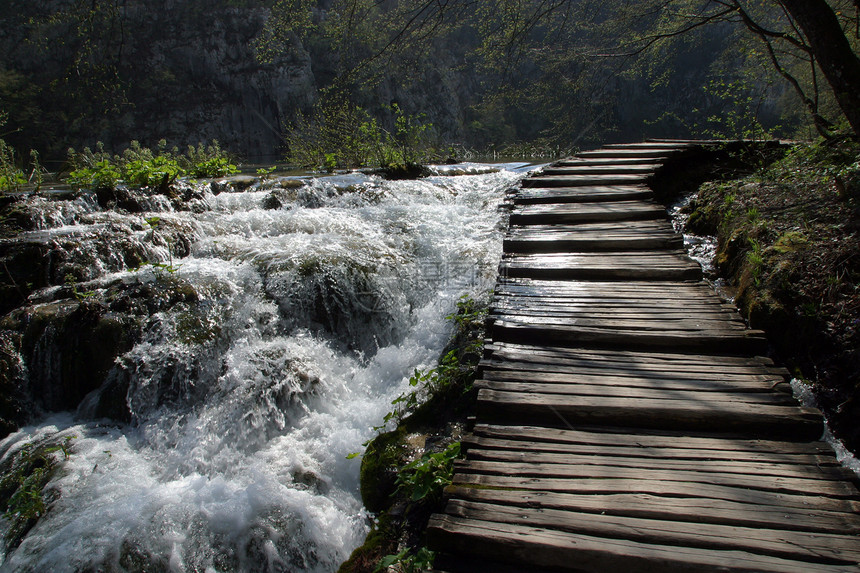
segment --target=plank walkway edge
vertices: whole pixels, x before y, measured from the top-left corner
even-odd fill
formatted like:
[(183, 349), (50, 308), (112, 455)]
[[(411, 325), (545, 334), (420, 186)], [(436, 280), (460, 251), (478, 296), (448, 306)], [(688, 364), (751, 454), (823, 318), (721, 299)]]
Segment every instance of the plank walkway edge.
[(860, 571), (860, 481), (821, 439), (825, 425), (820, 411), (797, 404), (789, 385), (790, 373), (767, 357), (768, 343), (763, 331), (748, 329), (734, 307), (719, 299), (703, 281), (701, 267), (690, 259), (648, 184), (670, 159), (674, 170), (711, 147), (737, 148), (746, 142), (658, 140), (632, 144), (613, 144), (560, 161), (527, 178), (505, 199), (511, 218), (487, 322), (487, 338), (474, 387), (477, 391), (475, 420), (461, 440), (464, 459), (456, 461), (443, 512), (430, 516), (426, 545), (437, 554), (435, 566), (440, 573), (679, 572), (756, 572), (803, 573)]

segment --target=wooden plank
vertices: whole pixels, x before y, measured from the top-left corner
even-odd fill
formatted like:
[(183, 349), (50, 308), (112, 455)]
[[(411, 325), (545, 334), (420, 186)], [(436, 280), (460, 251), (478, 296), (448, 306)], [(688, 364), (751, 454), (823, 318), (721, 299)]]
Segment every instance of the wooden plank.
[(589, 308), (587, 304), (577, 303), (566, 305), (536, 303), (530, 304), (514, 299), (501, 299), (489, 309), (489, 316), (501, 318), (531, 317), (573, 321), (584, 325), (593, 322), (607, 326), (612, 326), (613, 322), (634, 323), (638, 321), (675, 322), (686, 322), (698, 324), (712, 324), (716, 326), (723, 324), (732, 329), (746, 329), (745, 323), (737, 313), (717, 306), (681, 310), (671, 307), (653, 307), (625, 305), (611, 305), (603, 304)]
[(500, 264), (499, 273), (507, 277), (516, 277), (541, 279), (595, 280), (595, 281), (618, 280), (664, 280), (671, 281), (700, 280), (702, 276), (701, 267), (694, 262), (669, 252), (646, 256), (635, 262), (628, 253), (608, 252), (597, 254), (582, 253), (558, 255), (526, 255), (505, 257)]
[(657, 159), (664, 160), (673, 154), (674, 150), (654, 149), (647, 150), (643, 149), (604, 148), (602, 149), (587, 151), (578, 153), (576, 157), (587, 159), (613, 159), (618, 158), (623, 159), (627, 158), (646, 159)]
[(608, 447), (601, 449), (596, 446), (572, 444), (560, 444), (491, 438), (473, 434), (463, 436), (462, 444), (470, 459), (500, 459), (525, 462), (532, 456), (535, 461), (546, 463), (555, 458), (567, 460), (572, 464), (600, 465), (707, 471), (715, 470), (733, 473), (743, 473), (758, 472), (764, 475), (800, 475), (813, 479), (839, 480), (855, 483), (857, 476), (839, 464), (834, 456), (818, 455), (784, 454), (777, 452), (747, 452), (658, 448)]
[(653, 198), (653, 191), (645, 185), (631, 185), (600, 185), (560, 186), (544, 188), (538, 186), (520, 189), (513, 197), (514, 203), (520, 205), (555, 203), (586, 203), (607, 201), (640, 200), (645, 200)]
[(452, 485), (456, 486), (571, 494), (583, 496), (600, 495), (621, 495), (640, 494), (670, 498), (699, 498), (718, 500), (748, 505), (744, 511), (756, 513), (762, 507), (784, 508), (784, 516), (794, 514), (802, 519), (803, 523), (784, 523), (782, 528), (841, 534), (860, 534), (860, 524), (855, 513), (844, 512), (848, 500), (826, 496), (793, 494), (695, 482), (615, 478), (596, 479), (592, 478), (572, 479), (548, 477), (509, 476), (460, 471), (454, 474)]
[(525, 525), (615, 539), (626, 539), (650, 544), (737, 550), (801, 561), (847, 565), (857, 565), (860, 560), (860, 548), (856, 538), (851, 536), (708, 524), (699, 524), (692, 532), (689, 523), (586, 513), (574, 513), (554, 509), (511, 507), (465, 500), (453, 499), (447, 505), (445, 513), (452, 516), (520, 525)]
[(730, 407), (717, 403), (685, 403), (671, 400), (576, 396), (507, 392), (482, 388), (478, 393), (477, 414), (481, 420), (514, 422), (528, 424), (538, 420), (547, 425), (564, 425), (569, 427), (584, 424), (594, 425), (704, 431), (717, 428), (725, 432), (735, 432), (755, 436), (790, 436), (799, 439), (815, 439), (823, 434), (823, 421), (819, 411), (804, 407), (734, 403)]
[(697, 573), (714, 571), (735, 572), (809, 573), (819, 571), (857, 571), (855, 566), (824, 565), (793, 561), (739, 551), (713, 550), (672, 546), (664, 546), (566, 533), (526, 526), (506, 524), (437, 515), (432, 518), (428, 527), (428, 535), (433, 545), (446, 547), (446, 551), (497, 560), (515, 560), (525, 566), (558, 567), (568, 570), (573, 563), (577, 570), (603, 572), (608, 568), (633, 573), (652, 573), (656, 571), (671, 571)]
[[(541, 462), (536, 459), (525, 463), (499, 459), (476, 459), (458, 460), (455, 466), (459, 472), (472, 474), (493, 475), (522, 478), (533, 477), (548, 479), (585, 480), (596, 483), (600, 480), (638, 480), (666, 484), (674, 483), (711, 485), (805, 496), (821, 496), (851, 499), (857, 498), (858, 492), (854, 485), (846, 481), (814, 479), (800, 476), (779, 476), (728, 472), (685, 470), (675, 469), (671, 470), (650, 468), (603, 465), (584, 465), (564, 463), (562, 457), (546, 454), (541, 457), (557, 460), (550, 462)], [(497, 454), (496, 458), (504, 457)]]
[[(665, 369), (674, 366), (670, 363), (643, 364), (620, 361), (601, 361), (585, 359), (553, 359), (539, 355), (531, 356), (520, 355), (512, 356), (499, 353), (500, 355), (486, 358), (480, 363), (483, 371), (493, 371), (495, 376), (501, 376), (505, 370), (516, 374), (521, 372), (528, 376), (533, 372), (551, 374), (541, 378), (528, 378), (547, 381), (553, 379), (563, 382), (574, 382), (577, 376), (585, 376), (597, 383), (597, 379), (602, 376), (608, 376), (613, 378), (628, 377), (652, 384), (654, 380), (669, 382), (675, 381), (682, 382), (720, 383), (728, 385), (770, 387), (786, 379), (786, 374), (778, 369), (774, 371), (762, 366), (727, 366), (725, 370), (720, 370), (717, 364), (694, 365), (676, 364), (670, 372)], [(511, 379), (509, 375), (497, 379)]]
[[(666, 288), (695, 293), (709, 293), (714, 297), (714, 290), (704, 283), (697, 281), (684, 282), (653, 280), (627, 284), (596, 281), (590, 282), (574, 282), (554, 280), (519, 278), (512, 278), (500, 276), (498, 283), (508, 288), (539, 289), (549, 292), (592, 292), (596, 293), (603, 290), (610, 291), (644, 293), (650, 292), (666, 294)], [(683, 254), (682, 250), (670, 252)]]
[(616, 298), (652, 298), (663, 301), (680, 299), (694, 301), (708, 300), (719, 301), (714, 291), (699, 281), (692, 282), (657, 280), (623, 283), (608, 281), (568, 281), (507, 276), (499, 276), (495, 291), (501, 293), (512, 294), (553, 296), (560, 300), (571, 298), (577, 299), (586, 298), (594, 298), (610, 300)]
[(575, 156), (567, 159), (559, 160), (551, 165), (560, 167), (571, 166), (595, 166), (618, 165), (637, 165), (661, 167), (664, 162), (664, 158), (602, 158), (591, 158)]
[(472, 487), (468, 485), (453, 485), (446, 488), (446, 497), (484, 502), (493, 502), (502, 505), (556, 509), (579, 513), (603, 513), (611, 515), (692, 523), (720, 524), (754, 528), (812, 532), (827, 535), (856, 535), (859, 531), (855, 514), (856, 502), (845, 500), (830, 500), (833, 510), (810, 507), (798, 508), (789, 506), (760, 504), (752, 505), (748, 503), (702, 497), (666, 497), (650, 494), (631, 493), (585, 494), (546, 492), (518, 489), (497, 489)]
[[(625, 392), (632, 388), (703, 392), (714, 393), (774, 393), (774, 389), (783, 379), (754, 381), (740, 377), (720, 379), (716, 376), (706, 379), (698, 379), (692, 376), (675, 375), (670, 377), (648, 376), (641, 376), (628, 371), (622, 371), (616, 375), (609, 371), (591, 370), (580, 373), (569, 373), (547, 372), (536, 370), (524, 370), (482, 367), (481, 372), (482, 381), (487, 382), (486, 387), (495, 388), (495, 382), (509, 384), (521, 384), (527, 387), (534, 384), (552, 385), (560, 388), (563, 393), (568, 388), (576, 388), (584, 386), (593, 392), (595, 388), (608, 387), (623, 388)], [(793, 398), (780, 392), (785, 402), (795, 402)]]
[(634, 175), (621, 174), (617, 175), (583, 175), (561, 176), (545, 176), (547, 177), (536, 176), (530, 177), (521, 181), (521, 186), (525, 188), (533, 188), (537, 187), (541, 188), (564, 187), (587, 186), (603, 186), (626, 185), (641, 183), (646, 181), (647, 177), (643, 175)]
[(590, 175), (612, 175), (627, 174), (652, 175), (660, 165), (656, 163), (650, 164), (637, 163), (633, 164), (579, 165), (568, 163), (563, 164), (553, 164), (542, 169), (532, 175), (536, 177), (547, 176)]
[[(560, 360), (562, 365), (567, 361), (578, 363), (585, 361), (592, 363), (599, 362), (633, 364), (638, 368), (645, 368), (649, 366), (659, 369), (699, 366), (707, 368), (757, 368), (761, 366), (773, 367), (773, 362), (770, 358), (759, 356), (755, 357), (675, 352), (670, 353), (640, 352), (634, 350), (618, 349), (605, 350), (581, 348), (569, 348), (557, 346), (542, 346), (491, 341), (484, 347), (498, 358), (522, 361), (533, 361), (547, 359)], [(781, 368), (780, 372), (788, 372)]]
[[(473, 433), (464, 436), (462, 442), (465, 449), (476, 448), (485, 450), (498, 449), (520, 452), (556, 453), (585, 458), (603, 459), (607, 464), (620, 463), (619, 460), (635, 463), (666, 463), (681, 462), (701, 465), (721, 462), (727, 460), (742, 467), (751, 464), (786, 467), (809, 466), (810, 472), (818, 472), (835, 478), (856, 481), (856, 476), (841, 466), (832, 452), (802, 453), (787, 453), (779, 451), (756, 451), (734, 450), (729, 442), (723, 442), (723, 449), (713, 448), (674, 448), (668, 445), (662, 447), (626, 445), (605, 445), (553, 442), (513, 437), (509, 439)], [(677, 436), (677, 440), (689, 439), (689, 436)]]
[(490, 351), (506, 356), (543, 356), (556, 359), (621, 362), (652, 363), (656, 366), (663, 364), (667, 365), (688, 364), (730, 366), (755, 366), (762, 365), (774, 367), (773, 359), (763, 356), (749, 357), (707, 353), (669, 352), (645, 352), (624, 348), (608, 349), (575, 348), (553, 345), (542, 345), (488, 340), (487, 347)]
[(723, 331), (727, 332), (748, 330), (743, 321), (733, 317), (711, 316), (693, 313), (685, 314), (667, 314), (640, 312), (636, 313), (632, 312), (627, 313), (607, 311), (596, 313), (576, 313), (572, 312), (540, 310), (529, 311), (520, 309), (506, 310), (497, 306), (492, 314), (492, 318), (532, 324), (549, 325), (571, 325), (607, 329), (622, 329), (644, 331), (661, 331), (665, 330), (698, 332), (704, 330)]
[(525, 235), (556, 234), (560, 232), (569, 233), (583, 233), (592, 232), (596, 233), (621, 232), (656, 232), (676, 234), (668, 220), (651, 220), (633, 221), (617, 220), (619, 221), (586, 222), (564, 225), (530, 225), (526, 226), (510, 225), (508, 231), (508, 236)]
[(746, 354), (764, 354), (768, 346), (767, 341), (759, 331), (740, 331), (732, 333), (703, 330), (698, 332), (684, 331), (665, 331), (649, 332), (617, 329), (613, 330), (572, 326), (533, 323), (521, 320), (494, 320), (491, 326), (493, 339), (512, 342), (528, 342), (532, 343), (544, 341), (556, 344), (565, 344), (611, 346), (624, 346), (632, 348), (645, 348), (700, 349), (715, 353), (724, 352), (734, 352)]
[(489, 437), (514, 438), (532, 441), (539, 440), (549, 443), (581, 445), (600, 447), (627, 447), (642, 450), (655, 448), (665, 450), (660, 454), (669, 456), (672, 450), (713, 450), (718, 453), (729, 451), (735, 452), (770, 453), (777, 452), (783, 455), (833, 456), (832, 448), (820, 441), (799, 442), (786, 440), (774, 440), (703, 437), (685, 435), (679, 432), (660, 434), (637, 433), (633, 434), (616, 431), (588, 431), (504, 424), (494, 424), (482, 423), (475, 426), (474, 433)]
[(640, 142), (619, 143), (607, 144), (602, 149), (646, 149), (650, 150), (655, 149), (674, 151), (681, 151), (710, 143), (712, 140), (649, 140)]
[(515, 225), (529, 225), (568, 224), (578, 222), (597, 222), (647, 220), (667, 220), (667, 214), (663, 206), (643, 201), (625, 201), (621, 202), (537, 204), (516, 206), (510, 215), (510, 224)]
[(573, 383), (553, 383), (519, 380), (515, 381), (493, 380), (487, 377), (475, 381), (474, 386), (479, 389), (528, 394), (561, 395), (568, 397), (609, 398), (621, 398), (702, 402), (712, 406), (730, 407), (736, 404), (759, 404), (791, 407), (797, 405), (796, 399), (782, 393), (763, 391), (730, 392), (727, 388), (710, 387), (706, 390), (694, 389), (689, 387), (681, 389), (660, 387), (657, 383), (651, 387), (623, 383), (625, 379), (616, 379), (618, 384), (589, 384), (584, 381)]
[(535, 225), (527, 227), (512, 227), (504, 239), (503, 248), (504, 252), (554, 252), (588, 250), (628, 250), (669, 249), (674, 250), (683, 247), (683, 238), (678, 234), (664, 221), (647, 221), (640, 227), (628, 221), (614, 221), (601, 223), (583, 223), (579, 225)]

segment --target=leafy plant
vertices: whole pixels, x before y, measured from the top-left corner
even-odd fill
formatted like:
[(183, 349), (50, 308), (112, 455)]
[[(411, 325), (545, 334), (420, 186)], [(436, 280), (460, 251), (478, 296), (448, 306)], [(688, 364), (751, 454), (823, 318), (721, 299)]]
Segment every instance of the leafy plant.
[(0, 191), (14, 190), (27, 183), (27, 181), (22, 170), (16, 165), (15, 152), (13, 148), (5, 143), (4, 139), (0, 139)]
[(365, 110), (352, 103), (343, 95), (331, 93), (319, 101), (310, 115), (299, 117), (287, 135), (289, 160), (303, 167), (323, 169), (330, 172), (338, 168), (365, 167), (400, 168), (416, 165), (434, 153), (427, 136), (432, 126), (424, 121), (424, 115), (411, 116), (404, 113), (398, 105), (392, 105), (394, 130), (388, 131)]
[(211, 178), (222, 177), (234, 174), (239, 171), (228, 155), (221, 149), (218, 141), (214, 140), (207, 146), (201, 143), (196, 148), (192, 145), (188, 147), (185, 157), (180, 159), (186, 170), (192, 177), (205, 178)]
[(95, 291), (82, 291), (78, 290), (77, 281), (76, 277), (71, 274), (65, 274), (65, 285), (72, 287), (72, 293), (76, 300), (81, 301), (91, 297), (95, 296)]
[(261, 167), (256, 170), (256, 174), (263, 179), (268, 179), (271, 175), (276, 169), (276, 166), (271, 166), (269, 167)]
[(436, 500), (440, 498), (444, 488), (451, 483), (453, 474), (454, 460), (461, 456), (461, 442), (454, 442), (441, 452), (433, 453), (426, 453), (420, 458), (403, 467), (397, 477), (396, 483), (398, 487), (398, 491), (407, 495), (411, 502), (419, 502), (426, 499)]
[(166, 140), (161, 140), (154, 151), (141, 145), (136, 141), (132, 141), (129, 147), (120, 155), (112, 155), (104, 150), (104, 146), (99, 142), (94, 152), (88, 147), (79, 153), (72, 149), (67, 152), (72, 169), (66, 181), (77, 188), (113, 189), (121, 182), (129, 185), (155, 187), (165, 190), (179, 178), (188, 175), (196, 177), (219, 177), (239, 172), (237, 168), (215, 140), (209, 145), (190, 146), (184, 155), (179, 154), (178, 149), (167, 150)]
[(753, 238), (749, 238), (750, 249), (747, 253), (747, 260), (750, 266), (751, 277), (756, 287), (761, 286), (761, 281), (764, 264), (764, 254), (760, 243)]
[[(77, 436), (66, 436), (60, 443), (46, 445), (25, 444), (15, 455), (9, 468), (0, 481), (0, 509), (3, 513), (3, 517), (11, 523), (6, 535), (7, 546), (16, 547), (26, 533), (47, 510), (47, 505), (44, 494), (45, 488), (61, 462), (68, 460), (71, 455), (71, 441)], [(56, 453), (62, 454), (58, 460)]]
[(400, 573), (419, 573), (432, 568), (435, 557), (435, 553), (424, 547), (420, 547), (415, 553), (408, 547), (396, 554), (388, 555), (380, 560), (373, 572), (374, 573), (381, 573), (386, 571), (393, 566), (397, 566)]

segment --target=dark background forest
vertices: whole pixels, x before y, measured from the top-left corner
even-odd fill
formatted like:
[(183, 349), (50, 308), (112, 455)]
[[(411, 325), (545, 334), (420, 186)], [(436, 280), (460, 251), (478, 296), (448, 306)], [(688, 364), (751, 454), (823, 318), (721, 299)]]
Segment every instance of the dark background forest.
[[(435, 141), (483, 151), (517, 143), (564, 149), (652, 137), (809, 137), (815, 135), (808, 107), (798, 93), (814, 98), (815, 108), (832, 121), (840, 115), (805, 53), (794, 45), (751, 33), (738, 14), (721, 8), (738, 2), (594, 2), (590, 0), (552, 1), (442, 2), (347, 0), (210, 0), (103, 1), (55, 0), (42, 2), (6, 1), (0, 20), (0, 95), (4, 139), (23, 157), (34, 148), (47, 160), (62, 161), (68, 148), (104, 142), (108, 149), (121, 150), (133, 139), (150, 146), (162, 139), (179, 147), (217, 139), (223, 147), (251, 162), (271, 161), (289, 153), (290, 133), (303, 118), (321, 117), (347, 102), (389, 127), (395, 119), (391, 103), (431, 125)], [(791, 29), (777, 3), (747, 2), (746, 11), (769, 30)], [(857, 10), (847, 1), (844, 12), (837, 10), (845, 29), (850, 30)], [(782, 68), (775, 67), (767, 51), (773, 45)], [(785, 74), (789, 73), (806, 92), (793, 89)]]

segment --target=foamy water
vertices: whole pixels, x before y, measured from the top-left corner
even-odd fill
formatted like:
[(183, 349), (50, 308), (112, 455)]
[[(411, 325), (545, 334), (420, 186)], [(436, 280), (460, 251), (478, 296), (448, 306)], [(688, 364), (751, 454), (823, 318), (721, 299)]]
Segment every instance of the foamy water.
[[(58, 414), (8, 437), (0, 446), (7, 458), (27, 442), (73, 435), (71, 454), (47, 489), (59, 495), (19, 547), (3, 554), (3, 571), (159, 570), (174, 571), (333, 571), (363, 539), (369, 527), (358, 494), (359, 459), (346, 459), (368, 440), (415, 368), (432, 368), (450, 332), (446, 319), (462, 294), (480, 295), (492, 286), (501, 249), (503, 216), (498, 208), (506, 190), (524, 176), (520, 165), (498, 170), (467, 166), (460, 171), (411, 182), (388, 182), (365, 175), (321, 178), (300, 189), (273, 183), (241, 193), (204, 194), (198, 213), (163, 210), (133, 216), (100, 212), (91, 201), (51, 207), (42, 232), (79, 233), (81, 227), (98, 223), (121, 226), (125, 237), (141, 242), (151, 260), (168, 261), (169, 229), (178, 227), (193, 238), (190, 256), (171, 261), (176, 270), (168, 275), (154, 266), (133, 272), (108, 259), (85, 286), (96, 289), (118, 281), (153, 283), (176, 279), (193, 283), (198, 301), (178, 304), (149, 318), (140, 341), (116, 365), (129, 382), (128, 402), (134, 419), (129, 425), (89, 417), (94, 396), (76, 414)], [(281, 209), (263, 208), (272, 190), (281, 192)], [(143, 220), (160, 217), (154, 230)]]

